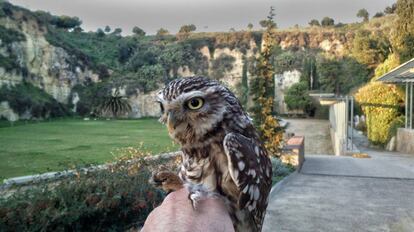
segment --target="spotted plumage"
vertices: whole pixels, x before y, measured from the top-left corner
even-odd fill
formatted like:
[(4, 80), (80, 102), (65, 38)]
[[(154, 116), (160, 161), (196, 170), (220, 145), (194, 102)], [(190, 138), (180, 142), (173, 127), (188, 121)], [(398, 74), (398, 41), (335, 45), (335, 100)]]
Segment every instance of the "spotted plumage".
[(159, 101), (162, 113), (160, 121), (166, 124), (170, 135), (181, 147), (183, 154), (183, 162), (178, 174), (183, 183), (190, 191), (190, 198), (196, 206), (197, 201), (209, 195), (224, 197), (227, 206), (236, 231), (261, 231), (269, 193), (271, 186), (271, 164), (266, 151), (250, 119), (243, 109), (238, 100), (230, 90), (217, 82), (203, 77), (190, 77), (175, 80), (169, 83), (158, 95), (157, 100)]

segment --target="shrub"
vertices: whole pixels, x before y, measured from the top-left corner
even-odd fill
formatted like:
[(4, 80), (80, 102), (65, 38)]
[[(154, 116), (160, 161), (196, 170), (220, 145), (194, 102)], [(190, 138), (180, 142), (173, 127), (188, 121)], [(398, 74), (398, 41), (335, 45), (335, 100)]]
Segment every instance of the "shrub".
[(9, 29), (1, 25), (0, 26), (0, 40), (1, 40), (3, 44), (9, 44), (15, 42), (25, 41), (25, 37), (24, 34), (12, 29)]
[(366, 116), (367, 130), (368, 139), (375, 144), (383, 145), (386, 143), (389, 136), (389, 132), (392, 121), (400, 115), (400, 106), (404, 99), (404, 93), (396, 85), (388, 85), (377, 82), (372, 82), (359, 89), (355, 96), (357, 101), (361, 106)]
[(405, 118), (404, 116), (400, 116), (396, 118), (394, 118), (394, 119), (390, 124), (388, 131), (388, 135), (387, 140), (388, 143), (391, 139), (393, 137), (397, 135), (397, 132), (398, 128), (401, 128), (405, 126)]
[(296, 83), (291, 86), (287, 91), (285, 95), (285, 102), (287, 105), (288, 109), (293, 110), (302, 110), (305, 112), (309, 112), (313, 107), (312, 100), (310, 96), (308, 94), (308, 86), (306, 82), (302, 81), (303, 82)]
[(287, 176), (295, 170), (293, 166), (287, 165), (282, 162), (279, 158), (271, 157), (272, 169), (272, 183), (274, 184), (282, 179)]
[(88, 173), (78, 172), (74, 177), (65, 179), (56, 184), (37, 186), (27, 190), (18, 191), (8, 198), (0, 198), (0, 231), (122, 231), (142, 225), (149, 213), (161, 202), (166, 194), (148, 184), (148, 180), (151, 174), (150, 167), (142, 160), (131, 162), (125, 157), (107, 170), (96, 171)]
[(218, 80), (222, 78), (223, 78), (225, 73), (231, 71), (233, 68), (233, 63), (235, 62), (235, 58), (233, 56), (225, 54), (221, 54), (219, 57), (213, 60), (212, 61), (212, 70), (213, 70), (212, 74), (211, 74), (213, 78)]
[(42, 90), (28, 83), (22, 83), (17, 85), (9, 87), (5, 85), (1, 87), (0, 92), (0, 101), (8, 101), (11, 108), (20, 115), (28, 111), (33, 117), (38, 118), (59, 117), (64, 116), (69, 114), (69, 112), (64, 105), (58, 102), (51, 96)]

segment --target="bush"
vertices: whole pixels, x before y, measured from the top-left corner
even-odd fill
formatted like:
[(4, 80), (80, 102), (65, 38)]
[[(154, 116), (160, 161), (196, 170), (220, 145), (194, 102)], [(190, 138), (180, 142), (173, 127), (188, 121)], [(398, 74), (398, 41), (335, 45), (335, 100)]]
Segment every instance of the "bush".
[(389, 137), (389, 132), (392, 121), (400, 115), (400, 106), (404, 100), (404, 93), (396, 85), (388, 85), (377, 82), (372, 82), (359, 89), (355, 96), (357, 101), (361, 106), (366, 116), (367, 130), (368, 139), (374, 144), (385, 145)]
[(61, 180), (58, 184), (37, 186), (28, 190), (21, 190), (7, 198), (0, 198), (0, 231), (122, 231), (142, 225), (149, 213), (161, 202), (165, 195), (162, 191), (152, 187), (148, 182), (151, 172), (149, 166), (142, 160), (131, 162), (124, 158), (109, 169), (87, 173), (79, 172), (72, 178)]
[(69, 114), (69, 112), (64, 105), (58, 102), (51, 96), (42, 90), (28, 83), (22, 83), (17, 85), (9, 87), (4, 85), (0, 88), (0, 101), (8, 101), (11, 108), (20, 115), (26, 112), (28, 112), (35, 118), (61, 117)]
[(274, 184), (281, 180), (282, 179), (287, 176), (295, 170), (293, 166), (287, 165), (283, 163), (280, 159), (273, 157), (271, 157), (272, 169), (272, 183)]
[(314, 108), (313, 106), (312, 99), (308, 94), (308, 85), (306, 82), (302, 81), (303, 82), (296, 83), (291, 86), (287, 91), (285, 95), (285, 102), (287, 105), (288, 109), (293, 110), (302, 110), (305, 112), (309, 113)]
[(404, 116), (400, 116), (396, 118), (390, 123), (390, 125), (388, 130), (388, 134), (387, 141), (388, 143), (391, 139), (393, 137), (397, 135), (397, 132), (398, 128), (403, 128), (405, 125), (405, 118)]
[(223, 78), (225, 73), (231, 71), (233, 68), (233, 63), (235, 62), (235, 58), (233, 56), (225, 54), (221, 54), (219, 57), (213, 60), (212, 61), (212, 71), (213, 69), (212, 76), (213, 78), (218, 80), (222, 78)]
[(25, 38), (24, 34), (12, 29), (9, 29), (1, 25), (0, 26), (0, 40), (1, 40), (3, 44), (9, 44), (15, 42), (25, 41), (26, 38)]

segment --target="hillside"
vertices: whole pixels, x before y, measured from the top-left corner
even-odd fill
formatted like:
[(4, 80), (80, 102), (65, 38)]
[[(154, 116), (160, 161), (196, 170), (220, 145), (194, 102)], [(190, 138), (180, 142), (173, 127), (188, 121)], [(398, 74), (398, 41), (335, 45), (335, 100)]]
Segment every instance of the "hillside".
[[(127, 97), (132, 107), (131, 117), (154, 116), (158, 114), (158, 108), (153, 105), (153, 95), (154, 91), (173, 78), (192, 75), (205, 75), (220, 80), (234, 90), (240, 96), (244, 95), (239, 87), (243, 77), (248, 79), (254, 75), (254, 62), (262, 43), (262, 31), (243, 31), (223, 33), (192, 33), (172, 35), (168, 34), (153, 36), (121, 36), (118, 30), (106, 32), (82, 32), (80, 19), (61, 16), (54, 16), (45, 12), (35, 12), (3, 2), (0, 6), (0, 102), (0, 116), (10, 119), (37, 119), (75, 114), (88, 115), (95, 110), (102, 99), (115, 93), (116, 88), (121, 95)], [(311, 82), (310, 90), (314, 89), (344, 93), (366, 81), (376, 66), (387, 58), (389, 52), (385, 48), (394, 16), (390, 15), (374, 19), (367, 23), (358, 23), (325, 28), (321, 27), (295, 28), (277, 32), (275, 40), (279, 46), (274, 51), (275, 70), (279, 75), (280, 87), (279, 106), (284, 109), (284, 93), (291, 85), (300, 80)], [(342, 87), (341, 83), (330, 79), (332, 75), (324, 67), (330, 65), (351, 71), (346, 80), (349, 86)], [(309, 61), (311, 66), (310, 70), (319, 70), (309, 81)], [(337, 64), (330, 64), (332, 59), (337, 60)]]

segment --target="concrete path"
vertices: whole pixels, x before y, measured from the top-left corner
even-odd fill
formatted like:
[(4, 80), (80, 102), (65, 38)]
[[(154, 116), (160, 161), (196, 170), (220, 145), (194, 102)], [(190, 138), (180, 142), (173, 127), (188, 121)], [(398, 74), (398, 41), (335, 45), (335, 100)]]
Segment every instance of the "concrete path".
[(289, 123), (288, 128), (285, 130), (288, 132), (293, 133), (298, 136), (305, 136), (305, 151), (307, 155), (311, 154), (332, 155), (333, 153), (329, 129), (329, 120), (305, 119), (283, 119)]
[(301, 173), (294, 173), (277, 186), (271, 195), (263, 231), (325, 231), (329, 232), (340, 231), (348, 232), (355, 231), (393, 231), (410, 232), (414, 231), (414, 155), (406, 155), (397, 153), (383, 152), (367, 149), (363, 151), (367, 153), (373, 158), (361, 159), (349, 157), (319, 156), (307, 156)]

